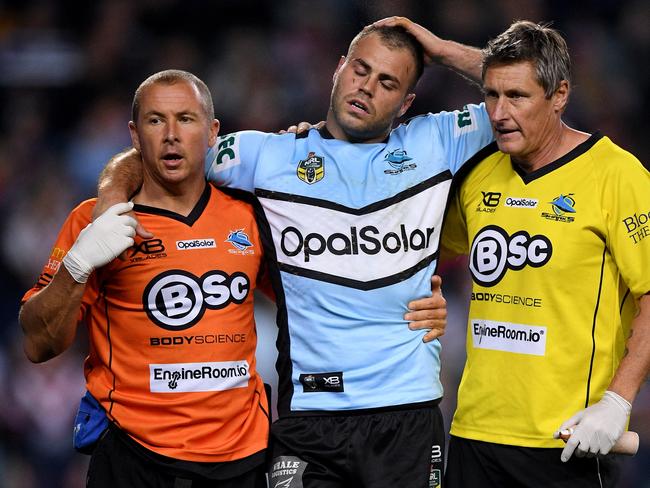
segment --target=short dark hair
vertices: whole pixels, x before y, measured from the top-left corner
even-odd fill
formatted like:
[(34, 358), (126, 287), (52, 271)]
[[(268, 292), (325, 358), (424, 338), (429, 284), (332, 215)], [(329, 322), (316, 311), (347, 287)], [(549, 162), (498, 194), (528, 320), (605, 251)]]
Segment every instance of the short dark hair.
[(409, 86), (409, 90), (413, 91), (424, 70), (424, 53), (421, 43), (410, 33), (404, 28), (400, 26), (375, 26), (371, 24), (367, 26), (360, 32), (355, 37), (351, 42), (349, 47), (348, 54), (358, 42), (360, 40), (368, 35), (375, 34), (379, 36), (383, 44), (392, 49), (406, 49), (412, 54), (415, 62), (415, 76), (412, 82)]
[(194, 86), (199, 92), (205, 113), (209, 120), (215, 119), (214, 108), (210, 90), (203, 81), (193, 74), (186, 71), (171, 69), (158, 72), (150, 76), (142, 82), (135, 92), (132, 105), (132, 119), (135, 123), (139, 114), (141, 95), (144, 89), (151, 85), (159, 83), (161, 84), (172, 85), (179, 82), (186, 82)]
[(487, 70), (490, 66), (529, 61), (534, 65), (538, 81), (548, 99), (558, 89), (562, 80), (571, 83), (571, 63), (567, 45), (561, 34), (556, 30), (551, 28), (546, 24), (539, 24), (529, 21), (516, 21), (504, 32), (489, 42), (483, 52), (482, 78), (484, 79)]

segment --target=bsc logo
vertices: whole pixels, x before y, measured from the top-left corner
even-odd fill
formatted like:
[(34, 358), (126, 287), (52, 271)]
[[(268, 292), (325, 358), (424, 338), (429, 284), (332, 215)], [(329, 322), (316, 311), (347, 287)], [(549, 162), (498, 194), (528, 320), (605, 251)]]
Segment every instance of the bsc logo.
[(244, 273), (237, 272), (230, 275), (220, 270), (210, 271), (199, 278), (188, 272), (181, 270), (170, 270), (157, 275), (147, 286), (143, 293), (143, 306), (148, 316), (155, 324), (164, 329), (177, 331), (186, 329), (197, 323), (202, 317), (207, 309), (222, 309), (231, 303), (242, 304), (250, 292), (250, 281)]
[(552, 253), (552, 245), (549, 239), (541, 235), (530, 236), (526, 231), (519, 231), (511, 236), (503, 229), (497, 226), (491, 225), (482, 229), (475, 237), (471, 246), (469, 267), (475, 282), (483, 286), (490, 287), (496, 285), (503, 277), (508, 269), (517, 270), (523, 269), (527, 265), (534, 267), (541, 267), (550, 260)]

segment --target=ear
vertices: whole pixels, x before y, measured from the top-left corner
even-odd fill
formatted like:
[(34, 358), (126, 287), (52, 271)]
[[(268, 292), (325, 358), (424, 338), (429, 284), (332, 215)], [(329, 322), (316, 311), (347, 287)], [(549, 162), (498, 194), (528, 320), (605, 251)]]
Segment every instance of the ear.
[(401, 117), (405, 114), (412, 104), (416, 96), (414, 93), (411, 93), (407, 94), (402, 104), (398, 113), (397, 117)]
[(332, 81), (334, 82), (335, 81), (342, 66), (345, 62), (346, 61), (346, 57), (345, 56), (341, 56), (341, 57), (338, 64), (336, 69), (333, 75)]
[(220, 123), (218, 119), (213, 119), (210, 125), (209, 146), (213, 146), (216, 142), (220, 127)]
[(128, 124), (133, 146), (139, 152), (141, 152), (139, 137), (137, 131), (136, 124), (132, 121), (131, 120)]
[(569, 84), (567, 80), (562, 80), (556, 90), (552, 96), (553, 100), (553, 107), (555, 112), (562, 113), (566, 107), (568, 101), (570, 90)]

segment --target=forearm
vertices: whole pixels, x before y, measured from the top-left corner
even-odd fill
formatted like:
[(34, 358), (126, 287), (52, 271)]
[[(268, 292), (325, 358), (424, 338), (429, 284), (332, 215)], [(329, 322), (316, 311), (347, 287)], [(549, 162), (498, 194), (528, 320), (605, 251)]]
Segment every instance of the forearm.
[(142, 184), (143, 178), (142, 160), (138, 151), (132, 148), (116, 155), (109, 161), (100, 175), (98, 185), (98, 196), (100, 200), (104, 200), (108, 203), (102, 205), (103, 209), (115, 203), (125, 201), (139, 189)]
[(73, 343), (76, 332), (78, 316), (85, 285), (74, 280), (64, 266), (61, 266), (49, 284), (42, 290), (27, 301), (20, 310), (19, 319), (24, 335), (24, 346), (25, 354), (31, 362), (41, 362), (46, 361), (64, 352)]
[(631, 325), (631, 332), (626, 344), (626, 352), (620, 364), (608, 389), (617, 393), (627, 400), (632, 403), (645, 379), (650, 371), (650, 293), (640, 298), (638, 313)]
[(482, 56), (482, 51), (477, 48), (465, 45), (452, 41), (440, 39), (437, 54), (433, 57), (436, 62), (457, 72), (481, 86)]

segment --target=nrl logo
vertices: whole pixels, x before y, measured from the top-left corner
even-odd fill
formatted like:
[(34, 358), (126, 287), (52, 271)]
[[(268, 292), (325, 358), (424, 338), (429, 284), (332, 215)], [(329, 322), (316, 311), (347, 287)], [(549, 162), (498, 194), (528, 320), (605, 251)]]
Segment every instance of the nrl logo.
[(308, 156), (305, 160), (301, 160), (298, 164), (297, 173), (298, 178), (308, 184), (313, 184), (321, 180), (324, 176), (324, 168), (323, 157), (318, 156), (313, 152), (309, 152)]

